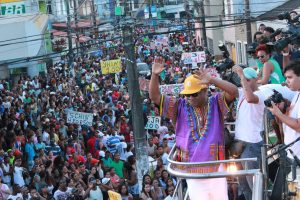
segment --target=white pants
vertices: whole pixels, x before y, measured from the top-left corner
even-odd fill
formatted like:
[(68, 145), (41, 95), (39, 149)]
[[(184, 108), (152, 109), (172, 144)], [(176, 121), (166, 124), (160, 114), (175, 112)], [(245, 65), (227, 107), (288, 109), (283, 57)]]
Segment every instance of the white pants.
[(214, 178), (212, 179), (187, 179), (188, 191), (189, 196), (191, 200), (228, 200), (228, 197), (227, 182), (226, 178)]

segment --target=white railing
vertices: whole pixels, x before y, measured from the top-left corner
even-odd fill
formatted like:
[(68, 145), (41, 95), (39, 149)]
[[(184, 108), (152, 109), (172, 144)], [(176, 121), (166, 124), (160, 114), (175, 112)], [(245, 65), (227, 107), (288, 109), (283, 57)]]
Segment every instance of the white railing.
[(179, 200), (187, 199), (188, 194), (186, 193), (185, 197), (183, 197), (183, 193), (182, 182), (183, 179), (197, 179), (218, 178), (222, 178), (226, 177), (239, 176), (252, 175), (254, 176), (253, 183), (253, 189), (252, 200), (264, 200), (264, 192), (263, 175), (260, 169), (241, 170), (229, 171), (222, 171), (207, 173), (193, 173), (182, 170), (183, 169), (189, 169), (189, 167), (202, 167), (210, 165), (211, 166), (216, 166), (221, 164), (227, 166), (234, 164), (257, 161), (257, 158), (249, 158), (229, 160), (208, 161), (206, 162), (182, 162), (174, 161), (176, 154), (176, 149), (174, 145), (168, 157), (168, 164), (167, 169), (170, 174), (178, 178), (178, 181), (174, 193), (173, 198), (177, 194)]

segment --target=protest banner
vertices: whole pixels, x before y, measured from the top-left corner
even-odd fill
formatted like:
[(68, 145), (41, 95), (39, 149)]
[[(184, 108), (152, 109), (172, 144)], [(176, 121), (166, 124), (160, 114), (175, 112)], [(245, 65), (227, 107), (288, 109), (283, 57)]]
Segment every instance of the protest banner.
[(92, 126), (93, 119), (93, 115), (92, 113), (88, 113), (72, 111), (68, 111), (67, 116), (67, 123), (76, 124), (81, 125)]
[(145, 128), (145, 129), (149, 129), (156, 130), (160, 127), (161, 121), (161, 117), (157, 116), (147, 116), (148, 120), (146, 125)]
[(182, 53), (181, 61), (182, 59), (184, 63), (184, 64), (201, 63), (205, 62), (206, 60), (206, 56), (204, 51), (200, 51), (202, 52), (196, 52)]
[(114, 59), (116, 60), (101, 61), (101, 68), (102, 74), (106, 74), (117, 73), (122, 72), (121, 61), (121, 59)]
[(170, 94), (174, 95), (178, 95), (184, 88), (184, 85), (182, 84), (172, 84), (170, 85), (161, 85), (159, 86), (161, 94), (170, 95)]
[(150, 81), (146, 79), (140, 78), (139, 79), (140, 90), (145, 91), (149, 91), (149, 87)]

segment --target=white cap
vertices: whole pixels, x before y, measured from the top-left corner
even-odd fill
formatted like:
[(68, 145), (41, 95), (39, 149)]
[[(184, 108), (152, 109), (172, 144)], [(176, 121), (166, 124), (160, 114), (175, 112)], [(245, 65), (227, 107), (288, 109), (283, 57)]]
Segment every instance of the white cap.
[(105, 152), (103, 151), (99, 151), (99, 156), (101, 157), (105, 157)]

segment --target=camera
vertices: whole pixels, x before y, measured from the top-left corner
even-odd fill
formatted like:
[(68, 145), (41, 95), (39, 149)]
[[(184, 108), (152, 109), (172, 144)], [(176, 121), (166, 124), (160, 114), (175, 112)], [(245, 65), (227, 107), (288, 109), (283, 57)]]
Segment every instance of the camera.
[(275, 104), (280, 103), (284, 101), (284, 99), (282, 95), (282, 94), (275, 90), (273, 90), (274, 93), (267, 99), (264, 101), (265, 106), (268, 107), (272, 107), (272, 102), (271, 104), (272, 100)]
[(234, 65), (234, 61), (228, 57), (230, 56), (230, 55), (225, 45), (221, 42), (220, 43), (218, 46), (223, 55), (223, 59), (221, 63), (216, 66), (216, 70), (220, 73), (224, 72), (229, 69), (231, 69)]
[(271, 45), (274, 50), (277, 51), (281, 51), (289, 44), (293, 44), (300, 45), (300, 23), (299, 21), (300, 15), (295, 16), (293, 19), (291, 17), (289, 12), (285, 12), (278, 15), (278, 17), (279, 20), (287, 20), (287, 29), (277, 29), (275, 32), (274, 36), (279, 34), (281, 33), (283, 37), (279, 40), (275, 42)]

